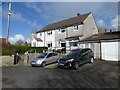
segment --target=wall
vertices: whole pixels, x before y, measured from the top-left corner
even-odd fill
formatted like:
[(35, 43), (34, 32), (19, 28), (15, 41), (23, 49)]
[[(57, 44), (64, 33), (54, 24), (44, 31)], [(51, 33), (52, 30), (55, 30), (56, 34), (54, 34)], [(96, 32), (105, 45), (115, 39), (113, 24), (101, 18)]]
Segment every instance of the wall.
[(14, 56), (0, 56), (0, 60), (1, 64), (0, 62), (0, 67), (7, 66), (13, 66), (14, 62)]
[(83, 35), (85, 35), (79, 39), (81, 40), (93, 35), (94, 34), (98, 34), (98, 28), (97, 27), (93, 16), (92, 13), (84, 20), (83, 24), (84, 23), (83, 27), (84, 33)]
[(63, 33), (61, 33), (57, 28), (55, 31), (55, 47), (60, 47), (59, 40), (60, 42), (60, 39), (64, 41), (65, 41), (66, 33), (67, 29), (66, 27), (66, 31)]
[(67, 31), (68, 29), (68, 36), (66, 37), (70, 37), (83, 35), (84, 30), (83, 29), (83, 25), (78, 25), (78, 30), (74, 30), (73, 26), (68, 27)]

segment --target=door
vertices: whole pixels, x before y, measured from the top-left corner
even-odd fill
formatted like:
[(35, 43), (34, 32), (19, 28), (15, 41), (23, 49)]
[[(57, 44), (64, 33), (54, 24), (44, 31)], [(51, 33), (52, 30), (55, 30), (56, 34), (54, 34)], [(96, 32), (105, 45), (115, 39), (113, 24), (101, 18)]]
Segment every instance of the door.
[(58, 61), (59, 57), (57, 53), (53, 53), (53, 62), (54, 62)]
[(52, 63), (53, 61), (53, 54), (51, 53), (49, 53), (46, 58), (45, 60), (46, 64)]
[(83, 49), (82, 51), (81, 49), (81, 56), (80, 54), (81, 59), (80, 57), (80, 62), (81, 64), (86, 62), (88, 59), (88, 51), (87, 53), (88, 50), (87, 49)]

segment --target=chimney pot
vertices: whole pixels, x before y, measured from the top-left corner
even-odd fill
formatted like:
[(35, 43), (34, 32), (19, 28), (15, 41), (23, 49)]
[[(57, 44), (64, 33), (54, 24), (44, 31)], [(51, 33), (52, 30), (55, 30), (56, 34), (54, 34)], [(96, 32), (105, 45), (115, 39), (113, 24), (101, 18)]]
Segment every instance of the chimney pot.
[(80, 16), (82, 14), (78, 13), (77, 12), (77, 16)]

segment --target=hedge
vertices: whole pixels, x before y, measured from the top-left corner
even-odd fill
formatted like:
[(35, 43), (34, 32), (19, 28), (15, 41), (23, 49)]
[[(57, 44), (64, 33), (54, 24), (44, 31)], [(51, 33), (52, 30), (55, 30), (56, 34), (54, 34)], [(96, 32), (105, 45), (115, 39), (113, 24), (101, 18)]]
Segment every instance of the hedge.
[(47, 50), (49, 48), (45, 47), (34, 47), (24, 46), (14, 45), (15, 49), (16, 47), (16, 52), (20, 54), (23, 54), (27, 51), (31, 52), (31, 53), (36, 51), (38, 53), (42, 53), (44, 51), (42, 50)]
[(13, 45), (7, 44), (3, 44), (1, 45), (0, 43), (0, 54), (3, 55), (11, 55), (15, 54), (15, 49)]

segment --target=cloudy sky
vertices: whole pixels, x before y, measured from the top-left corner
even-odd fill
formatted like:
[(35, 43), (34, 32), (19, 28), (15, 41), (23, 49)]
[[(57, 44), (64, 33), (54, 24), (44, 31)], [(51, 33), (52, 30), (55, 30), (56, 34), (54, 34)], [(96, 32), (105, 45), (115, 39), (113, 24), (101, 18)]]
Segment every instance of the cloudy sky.
[[(98, 26), (104, 27), (110, 29), (117, 29), (118, 21), (118, 3), (116, 2), (12, 2), (12, 9), (11, 18), (10, 35), (10, 42), (13, 43), (20, 39), (25, 41), (29, 39), (29, 36), (32, 31), (36, 31), (39, 30), (48, 24), (62, 20), (72, 17), (75, 17), (78, 12), (81, 14), (92, 12), (94, 16)], [(8, 7), (8, 3), (6, 2), (2, 4), (2, 36), (0, 36), (1, 37), (6, 37), (7, 27), (7, 21)]]

